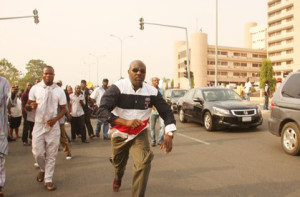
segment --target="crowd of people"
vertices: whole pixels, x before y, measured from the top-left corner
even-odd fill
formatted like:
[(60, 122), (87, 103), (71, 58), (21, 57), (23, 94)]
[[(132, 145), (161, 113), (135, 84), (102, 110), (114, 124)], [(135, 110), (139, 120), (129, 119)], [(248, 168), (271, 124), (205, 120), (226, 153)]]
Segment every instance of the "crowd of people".
[[(109, 82), (106, 78), (102, 80), (102, 85), (93, 90), (88, 88), (85, 80), (81, 80), (80, 85), (75, 85), (74, 92), (71, 86), (62, 87), (62, 81), (54, 81), (54, 68), (50, 66), (44, 66), (41, 81), (36, 80), (35, 84), (27, 83), (24, 91), (19, 95), (19, 87), (15, 84), (10, 85), (7, 79), (0, 76), (0, 143), (0, 197), (4, 196), (3, 191), (5, 180), (5, 173), (4, 169), (5, 157), (8, 153), (8, 142), (15, 141), (20, 138), (19, 129), (23, 118), (22, 142), (24, 146), (31, 146), (35, 164), (40, 170), (36, 178), (37, 182), (43, 182), (46, 189), (51, 191), (56, 189), (53, 179), (56, 158), (60, 144), (68, 160), (72, 158), (70, 142), (80, 138), (83, 143), (89, 143), (87, 136), (91, 139), (100, 136), (101, 126), (104, 140), (111, 140), (112, 146), (112, 155), (110, 160), (115, 170), (113, 185), (113, 191), (119, 191), (129, 155), (129, 150), (135, 162), (132, 189), (132, 196), (144, 196), (153, 157), (148, 137), (147, 129), (150, 125), (151, 135), (151, 145), (156, 147), (155, 124), (158, 119), (160, 126), (159, 137), (157, 142), (168, 154), (172, 149), (173, 133), (176, 129), (174, 116), (169, 106), (163, 98), (164, 92), (158, 86), (160, 79), (156, 77), (152, 77), (152, 85), (145, 83), (146, 67), (142, 61), (136, 60), (131, 63), (128, 72), (129, 78), (121, 79), (109, 87)], [(91, 123), (91, 113), (97, 117), (96, 134)], [(71, 122), (71, 140), (67, 133), (65, 126), (66, 122)]]

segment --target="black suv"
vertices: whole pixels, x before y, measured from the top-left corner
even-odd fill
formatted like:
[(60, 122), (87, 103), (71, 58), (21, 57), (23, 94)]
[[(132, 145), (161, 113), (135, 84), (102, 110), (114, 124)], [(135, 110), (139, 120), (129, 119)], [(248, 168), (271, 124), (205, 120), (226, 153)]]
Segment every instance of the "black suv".
[(300, 100), (300, 70), (287, 76), (283, 83), (276, 91), (274, 95), (273, 99), (271, 103), (271, 116), (268, 122), (269, 131), (273, 134), (277, 136), (281, 137), (281, 143), (283, 148), (285, 152), (291, 155), (296, 155), (300, 153)]

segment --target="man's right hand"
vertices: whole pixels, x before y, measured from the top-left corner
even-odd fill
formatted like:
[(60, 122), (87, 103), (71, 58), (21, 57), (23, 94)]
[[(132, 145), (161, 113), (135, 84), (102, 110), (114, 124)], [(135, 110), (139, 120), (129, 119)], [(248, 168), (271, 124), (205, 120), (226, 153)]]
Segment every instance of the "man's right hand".
[(38, 105), (39, 104), (35, 102), (31, 102), (30, 105), (33, 110), (37, 109)]
[(142, 125), (144, 125), (144, 122), (141, 120), (135, 119), (133, 120), (126, 120), (126, 125), (127, 127), (136, 128)]

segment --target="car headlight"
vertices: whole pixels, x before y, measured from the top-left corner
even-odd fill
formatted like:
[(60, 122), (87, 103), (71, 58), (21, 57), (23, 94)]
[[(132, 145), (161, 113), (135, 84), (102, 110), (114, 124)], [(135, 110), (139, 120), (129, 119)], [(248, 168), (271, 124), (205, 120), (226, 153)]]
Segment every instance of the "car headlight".
[(229, 110), (224, 109), (216, 107), (213, 107), (214, 113), (217, 114), (230, 115), (230, 114)]

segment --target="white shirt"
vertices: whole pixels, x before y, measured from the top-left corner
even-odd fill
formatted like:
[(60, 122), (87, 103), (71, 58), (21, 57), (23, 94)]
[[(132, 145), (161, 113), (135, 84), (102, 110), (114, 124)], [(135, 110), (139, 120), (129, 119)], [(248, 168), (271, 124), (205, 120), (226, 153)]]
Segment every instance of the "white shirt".
[(251, 82), (250, 81), (246, 83), (245, 84), (245, 92), (246, 94), (249, 93), (252, 86)]
[(104, 90), (103, 86), (99, 87), (97, 87), (92, 93), (90, 96), (90, 98), (91, 98), (95, 100), (96, 100), (96, 104), (99, 108), (100, 105), (100, 102), (102, 97), (105, 92), (105, 88)]
[[(34, 101), (39, 104), (36, 110), (35, 121), (35, 123), (44, 123), (42, 119), (43, 116), (44, 118), (44, 114), (49, 112), (47, 112), (43, 111), (40, 106), (40, 104), (44, 103), (46, 98), (45, 99), (46, 92), (46, 88), (49, 88), (49, 86), (47, 87), (44, 83), (42, 80), (41, 82), (33, 86), (30, 91), (29, 96), (29, 100)], [(53, 118), (57, 116), (57, 111), (58, 105), (65, 105), (67, 104), (66, 97), (64, 90), (60, 87), (55, 84), (54, 84), (50, 87), (53, 87), (52, 92), (52, 101), (51, 106), (47, 106), (52, 112), (53, 110)]]
[(80, 103), (80, 101), (83, 101), (84, 103), (84, 96), (81, 94), (78, 96), (73, 93), (73, 94), (70, 95), (70, 104), (72, 105), (71, 112), (72, 117), (79, 117), (83, 115), (84, 115), (84, 111)]
[(11, 116), (14, 117), (21, 117), (22, 115), (22, 104), (20, 99), (19, 98), (15, 98), (17, 99), (17, 104), (15, 106), (11, 107), (10, 112), (11, 110)]

